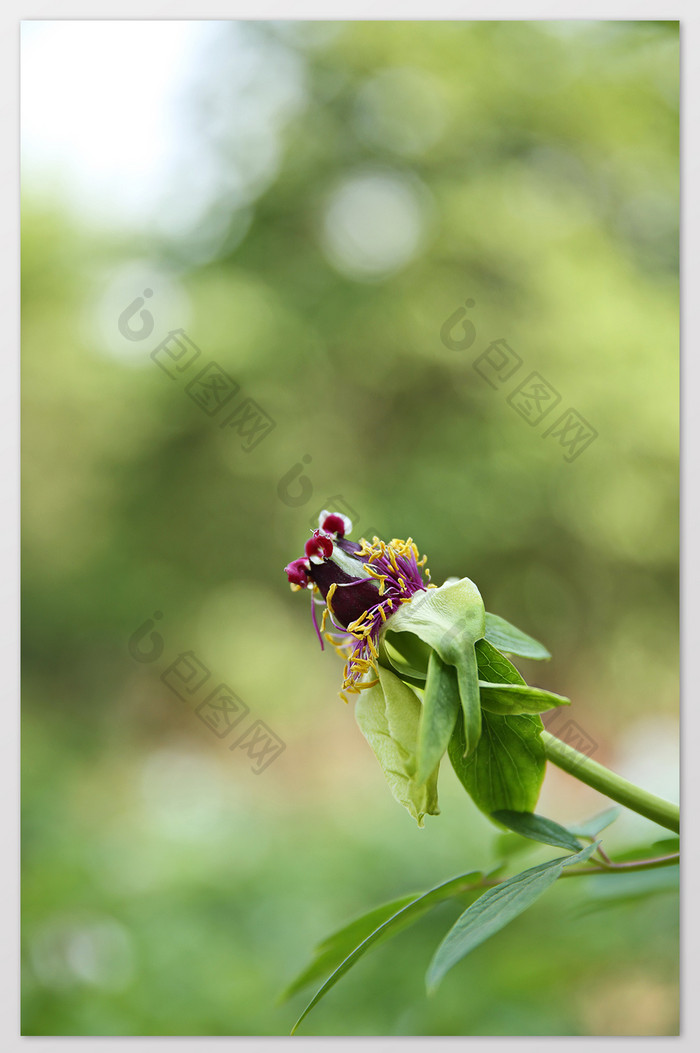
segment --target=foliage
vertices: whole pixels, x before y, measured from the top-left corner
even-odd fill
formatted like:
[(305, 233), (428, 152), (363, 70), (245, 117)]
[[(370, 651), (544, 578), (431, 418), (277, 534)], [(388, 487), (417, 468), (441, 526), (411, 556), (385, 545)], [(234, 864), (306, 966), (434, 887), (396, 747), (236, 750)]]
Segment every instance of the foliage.
[[(545, 770), (546, 758), (540, 717), (517, 711), (498, 714), (489, 710), (495, 694), (515, 691), (534, 699), (545, 693), (529, 688), (513, 665), (488, 640), (471, 636), (474, 608), (483, 609), (477, 592), (457, 593), (449, 586), (445, 595), (439, 588), (420, 595), (416, 614), (411, 609), (415, 600), (401, 608), (401, 631), (411, 628), (425, 641), (440, 647), (429, 654), (423, 689), (416, 689), (380, 663), (376, 685), (363, 692), (357, 704), (357, 720), (373, 748), (395, 798), (422, 824), (424, 813), (437, 814), (437, 776), (446, 749), (455, 771), (474, 803), (494, 822), (534, 841), (566, 849), (569, 853), (500, 880), (488, 881), (486, 873), (466, 873), (426, 892), (381, 906), (324, 940), (310, 965), (287, 989), (288, 997), (323, 976), (327, 977), (295, 1023), (292, 1034), (325, 995), (372, 946), (401, 931), (441, 901), (469, 893), (473, 899), (437, 947), (426, 974), (427, 992), (432, 993), (452, 967), (533, 905), (571, 866), (593, 862), (599, 871), (617, 874), (618, 892), (612, 902), (635, 902), (655, 893), (659, 886), (645, 884), (645, 869), (669, 866), (677, 869), (679, 862), (678, 838), (664, 844), (668, 854), (654, 857), (652, 846), (613, 864), (600, 848), (598, 860), (592, 859), (601, 844), (595, 837), (618, 817), (620, 809), (610, 809), (577, 826), (577, 835), (592, 842), (584, 847), (574, 832), (534, 812)], [(478, 680), (477, 702), (481, 710), (477, 740), (469, 750), (465, 734), (457, 670), (447, 659), (459, 660), (459, 650), (451, 644), (456, 639), (480, 660), (479, 677), (488, 669), (494, 685)], [(499, 639), (516, 647), (527, 637), (499, 618)], [(412, 664), (393, 661), (395, 668), (410, 668), (410, 682), (416, 679), (415, 647), (409, 646)], [(546, 649), (530, 638), (524, 648), (543, 657)], [(634, 884), (642, 873), (642, 892)], [(438, 612), (432, 622), (427, 611)], [(487, 632), (483, 616), (478, 624)], [(445, 648), (445, 633), (451, 641)]]

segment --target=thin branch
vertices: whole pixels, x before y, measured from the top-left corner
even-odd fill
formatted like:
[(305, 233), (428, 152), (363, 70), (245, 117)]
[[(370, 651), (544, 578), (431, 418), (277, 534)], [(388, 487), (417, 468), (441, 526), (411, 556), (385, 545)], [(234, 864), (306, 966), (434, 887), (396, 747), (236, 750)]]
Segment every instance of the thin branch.
[[(669, 855), (634, 861), (618, 863), (611, 862), (599, 865), (581, 864), (581, 869), (567, 868), (562, 872), (561, 877), (578, 877), (596, 874), (620, 872), (628, 873), (642, 871), (675, 865), (680, 862), (680, 852)], [(491, 879), (483, 878), (476, 882), (469, 883), (456, 890), (456, 894), (460, 894), (481, 889), (496, 887), (509, 879)]]

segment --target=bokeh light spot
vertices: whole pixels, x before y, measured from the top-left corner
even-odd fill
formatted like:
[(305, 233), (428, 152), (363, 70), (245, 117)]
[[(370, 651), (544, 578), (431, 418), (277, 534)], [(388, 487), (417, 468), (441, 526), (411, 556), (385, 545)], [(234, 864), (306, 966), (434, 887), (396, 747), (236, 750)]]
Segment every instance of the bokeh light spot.
[(357, 280), (376, 280), (385, 278), (404, 267), (421, 252), (426, 242), (430, 209), (428, 192), (419, 181), (398, 173), (378, 169), (364, 171), (347, 178), (332, 193), (325, 212), (323, 228), (323, 248), (330, 263), (340, 272)]

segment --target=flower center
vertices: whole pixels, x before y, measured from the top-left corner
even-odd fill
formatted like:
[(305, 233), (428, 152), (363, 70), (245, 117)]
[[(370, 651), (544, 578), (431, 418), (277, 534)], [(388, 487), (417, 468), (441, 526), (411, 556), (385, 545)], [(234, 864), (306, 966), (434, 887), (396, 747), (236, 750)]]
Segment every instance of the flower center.
[[(377, 670), (379, 636), (390, 616), (417, 593), (430, 587), (430, 575), (412, 539), (392, 539), (388, 544), (375, 536), (371, 542), (362, 538), (359, 543), (347, 541), (344, 532), (352, 526), (346, 517), (323, 512), (319, 518), (320, 527), (305, 544), (305, 557), (293, 561), (285, 569), (292, 589), (308, 588), (312, 593), (312, 617), (322, 646), (326, 621), (329, 617), (337, 631), (326, 633), (326, 638), (346, 660), (342, 690), (356, 693), (375, 684), (377, 680), (367, 678), (371, 669)], [(316, 606), (325, 603), (320, 630), (316, 621)]]

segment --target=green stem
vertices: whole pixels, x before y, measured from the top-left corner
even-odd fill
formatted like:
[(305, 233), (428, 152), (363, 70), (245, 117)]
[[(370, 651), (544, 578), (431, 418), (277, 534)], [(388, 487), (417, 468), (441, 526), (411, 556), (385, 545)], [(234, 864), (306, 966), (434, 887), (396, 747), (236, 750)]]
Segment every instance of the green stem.
[[(565, 869), (561, 875), (562, 878), (589, 876), (595, 874), (624, 873), (644, 871), (678, 865), (680, 861), (680, 852), (665, 856), (620, 863), (611, 863), (607, 865), (593, 865), (591, 861)], [(483, 878), (478, 881), (462, 886), (455, 891), (461, 894), (483, 888), (485, 889), (497, 887), (510, 878), (499, 878), (495, 879)]]
[[(631, 872), (641, 871), (676, 865), (680, 863), (680, 853), (674, 853), (666, 856), (618, 863), (610, 861), (601, 865), (589, 866), (587, 870), (582, 869), (578, 870), (571, 869), (563, 872), (562, 876), (570, 876), (575, 873), (598, 873)], [(582, 864), (583, 868), (588, 864)]]
[(544, 730), (541, 735), (548, 760), (576, 778), (620, 804), (672, 831), (679, 833), (679, 807), (643, 790), (558, 739)]

